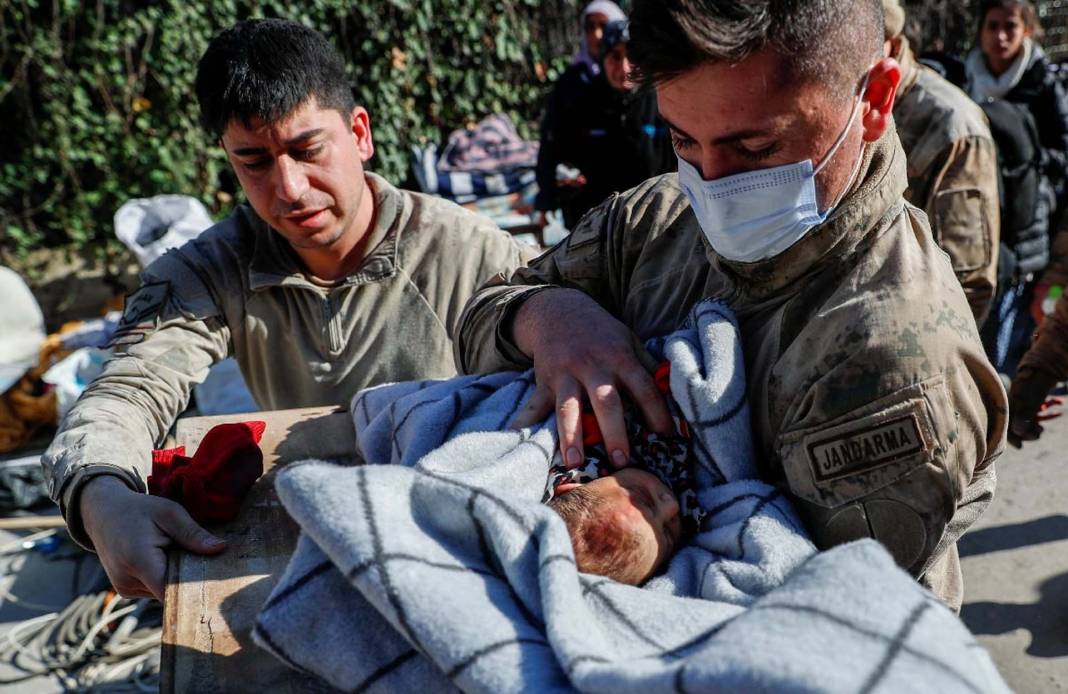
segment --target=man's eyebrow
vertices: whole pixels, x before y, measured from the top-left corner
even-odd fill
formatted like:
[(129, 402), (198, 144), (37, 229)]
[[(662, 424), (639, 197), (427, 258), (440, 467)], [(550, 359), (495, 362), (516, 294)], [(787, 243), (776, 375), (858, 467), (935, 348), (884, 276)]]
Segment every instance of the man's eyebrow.
[[(748, 129), (737, 131), (723, 135), (714, 139), (710, 144), (718, 146), (752, 138), (767, 136), (770, 131), (758, 129)], [(667, 124), (669, 128), (688, 139), (696, 141), (696, 139), (674, 124), (660, 112), (661, 119)]]
[[(302, 132), (292, 138), (285, 140), (283, 144), (289, 146), (309, 140), (319, 135), (323, 132), (323, 128), (317, 128)], [(253, 146), (255, 147), (244, 147), (233, 150), (234, 154), (240, 156), (252, 156), (262, 154), (268, 150), (264, 147)]]

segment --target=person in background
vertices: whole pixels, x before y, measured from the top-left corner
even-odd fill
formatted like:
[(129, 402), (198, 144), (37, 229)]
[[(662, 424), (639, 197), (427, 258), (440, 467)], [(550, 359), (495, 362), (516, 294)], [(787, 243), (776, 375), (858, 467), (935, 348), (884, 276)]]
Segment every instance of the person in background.
[(601, 69), (600, 43), (603, 35), (604, 27), (611, 22), (625, 20), (626, 16), (619, 6), (610, 0), (596, 0), (587, 4), (582, 13), (581, 20), (582, 38), (579, 46), (572, 60), (572, 67), (565, 74), (571, 73), (581, 77), (585, 76), (591, 78), (599, 73)]
[(675, 158), (667, 128), (659, 116), (655, 91), (638, 89), (629, 77), (630, 65), (628, 54), (629, 32), (627, 20), (609, 22), (604, 28), (600, 46), (601, 72), (592, 81), (588, 89), (564, 109), (549, 135), (562, 165), (577, 172), (580, 180), (559, 190), (555, 201), (563, 212), (565, 226), (572, 229), (586, 212), (602, 202), (611, 194), (629, 189), (647, 179), (674, 170)]
[(1048, 176), (1060, 202), (1063, 197), (1068, 176), (1068, 98), (1042, 48), (1035, 39), (1040, 29), (1035, 6), (1028, 0), (983, 0), (980, 6), (978, 45), (967, 55), (966, 64), (969, 95), (979, 103), (991, 98), (999, 98), (1024, 106), (1035, 120), (1041, 142), (1040, 157), (1043, 173)]
[(909, 186), (904, 198), (927, 213), (935, 240), (948, 254), (978, 325), (982, 325), (995, 294), (1000, 223), (997, 153), (984, 113), (966, 94), (929, 68), (918, 63), (904, 33), (905, 13), (899, 0), (883, 0), (887, 54), (899, 63), (902, 75), (893, 110), (897, 131), (906, 155)]
[(562, 163), (562, 151), (555, 137), (574, 104), (585, 97), (595, 78), (601, 73), (600, 46), (604, 28), (609, 22), (625, 20), (627, 15), (611, 0), (596, 0), (585, 7), (581, 16), (582, 39), (570, 66), (557, 80), (548, 98), (541, 126), (540, 145), (536, 170), (539, 190), (536, 202), (537, 209), (543, 212), (560, 208), (560, 197), (582, 186), (586, 181), (578, 172)]
[[(984, 0), (979, 6), (977, 43), (965, 60), (968, 94), (986, 110), (1000, 151), (1003, 178), (1001, 283), (990, 320), (983, 330), (984, 343), (998, 371), (1011, 377), (1035, 327), (1032, 319), (1033, 307), (1042, 305), (1050, 286), (1033, 281), (1049, 262), (1050, 235), (1063, 208), (1068, 170), (1068, 101), (1043, 51), (1035, 39), (1040, 29), (1034, 5), (1027, 0)], [(1024, 159), (1010, 171), (1004, 164), (1022, 152)]]
[[(1043, 420), (1044, 406), (1051, 391), (1060, 380), (1068, 379), (1068, 295), (1061, 294), (1056, 300), (1052, 311), (1040, 324), (1033, 343), (1020, 361), (1016, 376), (1012, 381), (1009, 396), (1010, 424), (1008, 435), (1009, 443), (1020, 449), (1023, 442), (1036, 440), (1042, 435), (1043, 427), (1038, 423)], [(1050, 411), (1046, 416), (1056, 416)]]
[(524, 252), (489, 220), (442, 199), (401, 190), (363, 167), (375, 152), (368, 110), (354, 102), (343, 58), (324, 36), (293, 21), (266, 19), (242, 21), (213, 37), (199, 63), (195, 84), (204, 127), (226, 154), (249, 202), (194, 240), (157, 258), (141, 275), (141, 287), (126, 299), (122, 321), (112, 343), (115, 355), (70, 410), (42, 461), (50, 495), (60, 506), (72, 538), (97, 552), (115, 590), (126, 597), (162, 597), (167, 548), (176, 545), (196, 553), (218, 554), (225, 547), (174, 501), (144, 494), (153, 452), (213, 363), (234, 355), (257, 403), (266, 410), (346, 404), (359, 389), (386, 382), (448, 377), (456, 373), (451, 348), (463, 305), (479, 284), (498, 274), (507, 275), (522, 263)]

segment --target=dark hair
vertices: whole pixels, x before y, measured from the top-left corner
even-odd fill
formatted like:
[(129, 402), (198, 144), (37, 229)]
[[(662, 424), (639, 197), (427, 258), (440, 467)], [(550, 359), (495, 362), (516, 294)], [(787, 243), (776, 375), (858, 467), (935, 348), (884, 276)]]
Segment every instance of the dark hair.
[(562, 517), (567, 526), (574, 550), (577, 567), (580, 571), (608, 577), (621, 582), (632, 583), (629, 576), (641, 543), (635, 531), (627, 532), (614, 523), (610, 517), (601, 516), (599, 512), (604, 505), (604, 498), (584, 486), (578, 486), (548, 501), (547, 505)]
[(1026, 28), (1033, 30), (1036, 34), (1041, 35), (1041, 27), (1036, 9), (1033, 3), (1028, 0), (981, 0), (977, 14), (978, 27), (980, 31), (989, 11), (993, 9), (1005, 9), (1010, 10), (1019, 8)]
[(329, 41), (320, 33), (295, 22), (278, 19), (259, 19), (239, 22), (214, 37), (198, 64), (195, 88), (201, 111), (201, 124), (214, 136), (219, 137), (235, 117), (248, 127), (253, 117), (258, 117), (268, 123), (275, 123), (285, 118), (310, 97), (314, 97), (321, 108), (337, 109), (347, 119), (355, 104), (342, 57)]
[(884, 24), (881, 0), (635, 0), (631, 16), (630, 56), (637, 79), (645, 85), (667, 81), (703, 64), (713, 62), (737, 63), (769, 46), (777, 53), (784, 69), (781, 77), (820, 81), (834, 94), (843, 97), (853, 95), (863, 73), (883, 50)]

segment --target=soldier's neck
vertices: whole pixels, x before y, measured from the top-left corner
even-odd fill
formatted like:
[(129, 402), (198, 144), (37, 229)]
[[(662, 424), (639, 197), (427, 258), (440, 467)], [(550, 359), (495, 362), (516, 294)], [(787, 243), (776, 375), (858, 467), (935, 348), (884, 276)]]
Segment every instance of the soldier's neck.
[(356, 215), (347, 229), (342, 232), (337, 241), (324, 248), (293, 248), (307, 269), (313, 277), (326, 282), (332, 282), (343, 278), (352, 272), (362, 264), (368, 253), (375, 221), (375, 195), (369, 180), (365, 180)]

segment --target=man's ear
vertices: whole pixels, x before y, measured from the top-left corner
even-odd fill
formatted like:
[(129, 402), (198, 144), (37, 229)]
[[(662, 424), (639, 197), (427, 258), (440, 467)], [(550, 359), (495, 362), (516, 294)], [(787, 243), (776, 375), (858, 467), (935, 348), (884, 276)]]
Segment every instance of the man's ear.
[(356, 106), (352, 111), (350, 117), (351, 125), (351, 129), (354, 136), (361, 161), (366, 162), (372, 158), (374, 154), (374, 147), (369, 114), (367, 110), (361, 106)]
[(897, 89), (901, 79), (901, 70), (896, 60), (887, 57), (880, 60), (870, 69), (868, 83), (863, 99), (867, 107), (862, 118), (863, 138), (865, 142), (874, 142), (880, 138), (889, 126)]

